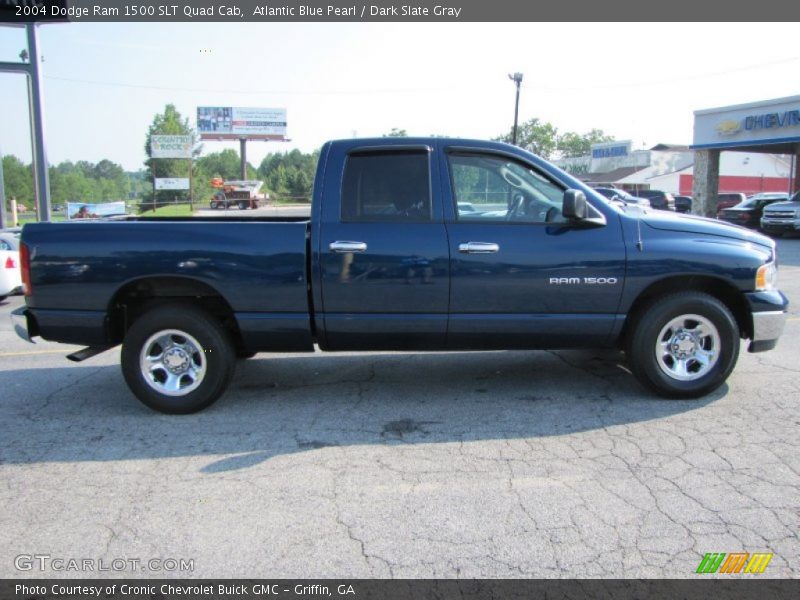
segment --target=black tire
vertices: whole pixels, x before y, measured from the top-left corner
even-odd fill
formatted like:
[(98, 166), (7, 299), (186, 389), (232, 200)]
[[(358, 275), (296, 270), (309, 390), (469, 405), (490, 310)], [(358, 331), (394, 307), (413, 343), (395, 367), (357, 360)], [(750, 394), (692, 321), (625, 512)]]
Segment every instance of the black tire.
[[(725, 382), (737, 362), (740, 344), (738, 325), (730, 310), (716, 298), (700, 292), (680, 292), (656, 301), (639, 314), (633, 323), (627, 338), (626, 351), (628, 361), (635, 376), (645, 387), (665, 398), (679, 399), (698, 398), (713, 391)], [(679, 358), (673, 352), (689, 351), (688, 358)], [(704, 326), (690, 316), (699, 316), (707, 322)], [(706, 359), (708, 349), (716, 358)], [(700, 331), (707, 331), (708, 335), (694, 335)], [(685, 325), (671, 327), (676, 322)], [(702, 365), (702, 360), (708, 360), (708, 365)], [(679, 346), (685, 340), (687, 347)]]
[(245, 210), (249, 208), (249, 202), (245, 201), (240, 201), (238, 204), (239, 209), (241, 210)]
[[(122, 371), (129, 388), (145, 405), (159, 412), (170, 414), (187, 414), (199, 411), (209, 406), (222, 395), (234, 374), (236, 353), (228, 331), (213, 317), (204, 311), (191, 305), (175, 303), (158, 306), (146, 312), (134, 322), (126, 334), (122, 347), (121, 358)], [(176, 367), (189, 367), (184, 372), (170, 373), (168, 369), (174, 365), (170, 361), (184, 361)], [(146, 361), (149, 354), (153, 366), (148, 377), (140, 363)], [(167, 348), (159, 341), (159, 337), (172, 344)], [(175, 385), (178, 389), (167, 391), (170, 385)], [(196, 365), (203, 368), (192, 370)]]
[(7, 297), (8, 296), (0, 296), (0, 302), (5, 301)]
[(218, 203), (215, 201), (211, 201), (210, 204), (210, 208), (213, 209), (217, 209), (218, 207)]

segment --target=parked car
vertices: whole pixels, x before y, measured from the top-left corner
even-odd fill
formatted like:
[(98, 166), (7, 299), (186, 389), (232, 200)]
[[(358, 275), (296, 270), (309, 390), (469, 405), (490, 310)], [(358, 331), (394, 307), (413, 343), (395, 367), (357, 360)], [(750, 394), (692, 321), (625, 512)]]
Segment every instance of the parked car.
[(717, 218), (721, 218), (721, 214), (723, 210), (733, 207), (746, 201), (747, 197), (744, 193), (732, 193), (727, 192), (723, 193), (718, 193), (717, 198), (718, 198), (717, 205)]
[(87, 346), (68, 357), (78, 362), (121, 344), (121, 371), (131, 391), (150, 408), (167, 413), (192, 413), (212, 404), (228, 388), (239, 358), (263, 352), (375, 350), (475, 350), (609, 347), (624, 348), (631, 371), (646, 388), (668, 398), (697, 398), (719, 388), (734, 369), (742, 339), (748, 339), (751, 353), (774, 349), (785, 325), (788, 301), (777, 288), (776, 242), (763, 235), (718, 221), (654, 210), (625, 210), (546, 161), (518, 147), (496, 142), (446, 138), (386, 138), (328, 141), (321, 149), (313, 191), (311, 217), (216, 217), (203, 219), (126, 217), (116, 220), (31, 223), (23, 228), (21, 254), (27, 304), (12, 312), (16, 332), (29, 342), (32, 337)]
[(780, 237), (786, 233), (791, 233), (800, 232), (800, 192), (797, 192), (790, 200), (786, 201), (772, 203), (764, 209), (761, 221), (761, 230), (776, 237)]
[(652, 207), (657, 209), (675, 211), (675, 200), (671, 193), (658, 190), (641, 190), (636, 193), (641, 197), (646, 198), (649, 200)]
[(675, 195), (674, 198), (675, 204), (675, 208), (676, 212), (683, 213), (690, 213), (692, 208), (692, 197), (684, 195)]
[(595, 191), (612, 200), (618, 199), (625, 203), (639, 206), (645, 208), (651, 207), (650, 199), (634, 196), (624, 190), (616, 188), (600, 187), (595, 187)]
[(20, 293), (22, 284), (21, 279), (19, 248), (19, 232), (15, 233), (6, 231), (0, 232), (0, 301), (5, 300), (10, 295)]
[(719, 218), (726, 221), (753, 229), (759, 229), (761, 226), (761, 220), (765, 207), (771, 204), (782, 201), (788, 201), (789, 197), (786, 193), (762, 193), (751, 196), (742, 203), (722, 211)]

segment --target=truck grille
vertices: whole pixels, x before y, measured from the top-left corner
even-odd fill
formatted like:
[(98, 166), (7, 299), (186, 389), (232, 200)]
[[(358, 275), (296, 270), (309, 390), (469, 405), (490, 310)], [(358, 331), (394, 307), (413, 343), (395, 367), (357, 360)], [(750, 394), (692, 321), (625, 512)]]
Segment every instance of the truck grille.
[(786, 219), (794, 219), (795, 215), (794, 211), (772, 211), (768, 213), (765, 211), (764, 216), (765, 218)]

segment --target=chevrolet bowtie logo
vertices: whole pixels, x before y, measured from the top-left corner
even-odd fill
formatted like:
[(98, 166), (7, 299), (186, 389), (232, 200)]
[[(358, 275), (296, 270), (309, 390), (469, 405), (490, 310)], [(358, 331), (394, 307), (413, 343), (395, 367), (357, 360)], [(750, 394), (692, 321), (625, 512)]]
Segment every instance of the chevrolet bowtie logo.
[(756, 574), (762, 574), (773, 557), (773, 553), (706, 553), (697, 568), (695, 573), (706, 574), (720, 573), (731, 574), (745, 573)]

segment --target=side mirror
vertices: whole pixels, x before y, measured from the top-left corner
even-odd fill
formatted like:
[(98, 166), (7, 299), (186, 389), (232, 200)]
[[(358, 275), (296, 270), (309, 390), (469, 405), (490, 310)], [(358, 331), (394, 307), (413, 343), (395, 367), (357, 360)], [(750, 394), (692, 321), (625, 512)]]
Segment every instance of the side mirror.
[(582, 220), (588, 217), (588, 211), (585, 194), (581, 190), (569, 189), (564, 192), (562, 206), (562, 214), (566, 219), (575, 220)]

